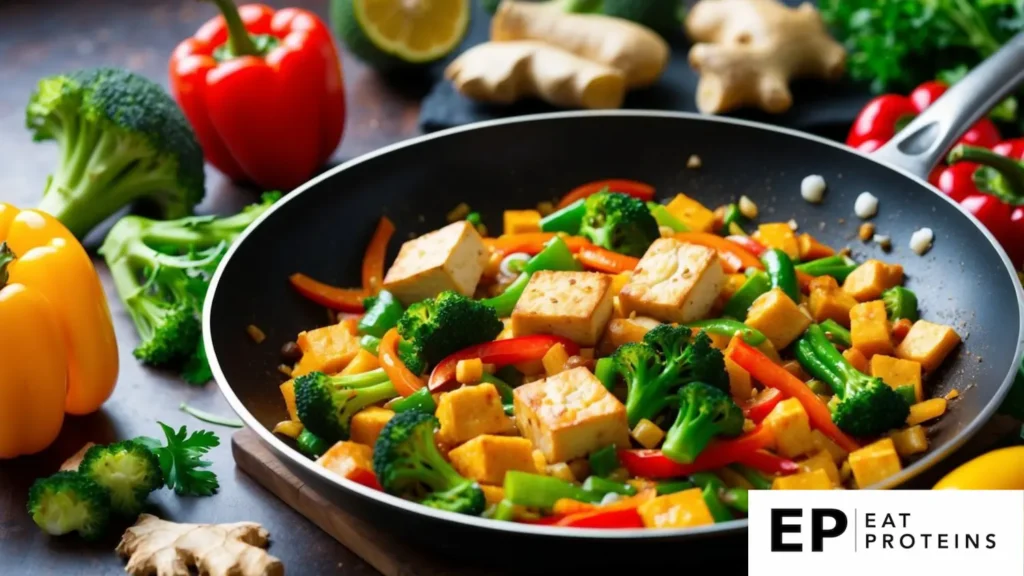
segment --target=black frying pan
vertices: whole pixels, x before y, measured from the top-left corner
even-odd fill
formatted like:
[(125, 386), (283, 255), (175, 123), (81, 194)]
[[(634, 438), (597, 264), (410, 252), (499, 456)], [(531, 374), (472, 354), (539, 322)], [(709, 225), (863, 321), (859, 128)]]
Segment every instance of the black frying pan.
[[(930, 429), (931, 450), (876, 488), (890, 488), (904, 483), (956, 450), (990, 417), (1009, 388), (1024, 340), (1024, 309), (1019, 281), (1004, 252), (975, 219), (925, 182), (923, 178), (960, 134), (1023, 78), (1024, 37), (1019, 37), (954, 88), (872, 157), (806, 134), (747, 122), (686, 114), (650, 112), (567, 113), (517, 118), (462, 127), (410, 140), (346, 163), (304, 185), (275, 206), (233, 246), (213, 280), (204, 315), (207, 350), (218, 383), (233, 408), (296, 473), (332, 501), (372, 517), (389, 529), (431, 546), (459, 550), (460, 558), (495, 554), (495, 546), (514, 551), (522, 544), (560, 550), (557, 556), (579, 562), (587, 550), (621, 547), (634, 560), (644, 547), (677, 546), (692, 539), (744, 530), (745, 520), (688, 530), (571, 530), (497, 522), (436, 511), (332, 477), (269, 430), (287, 415), (279, 392), (278, 349), (300, 331), (325, 324), (325, 310), (294, 293), (286, 278), (296, 270), (339, 285), (358, 285), (361, 255), (382, 212), (395, 222), (400, 240), (443, 226), (446, 212), (463, 201), (482, 213), (490, 230), (499, 230), (501, 211), (557, 197), (580, 183), (604, 178), (629, 178), (653, 183), (662, 199), (683, 191), (712, 207), (747, 194), (761, 207), (761, 221), (792, 219), (833, 247), (850, 245), (859, 261), (872, 256), (904, 265), (909, 286), (918, 294), (924, 317), (955, 326), (966, 342), (929, 383), (930, 395), (942, 395), (955, 387), (961, 394), (949, 413)], [(874, 221), (879, 232), (893, 237), (891, 254), (856, 239), (859, 220), (853, 213), (854, 199), (869, 190), (882, 200)], [(808, 174), (822, 174), (829, 186), (823, 204), (811, 205), (800, 198), (800, 181)], [(910, 233), (925, 225), (935, 231), (935, 245), (922, 257), (909, 250)], [(260, 326), (269, 338), (258, 346), (245, 333), (248, 324)], [(699, 171), (683, 167), (692, 153), (704, 161)], [(502, 564), (525, 559), (522, 554), (502, 555)], [(392, 242), (390, 258), (394, 258), (400, 242)]]

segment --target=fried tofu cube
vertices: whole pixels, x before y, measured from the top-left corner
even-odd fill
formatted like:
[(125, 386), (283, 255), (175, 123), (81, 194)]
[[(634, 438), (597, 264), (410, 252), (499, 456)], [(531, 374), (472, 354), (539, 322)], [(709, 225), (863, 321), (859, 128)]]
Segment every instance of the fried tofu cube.
[(775, 288), (757, 298), (750, 307), (745, 323), (749, 326), (762, 332), (772, 344), (776, 350), (782, 350), (803, 333), (811, 323), (811, 318), (779, 288)]
[(578, 367), (547, 378), (524, 384), (514, 390), (515, 419), (520, 432), (532, 442), (533, 446), (541, 451), (547, 463), (558, 463), (585, 456), (591, 452), (611, 444), (624, 448), (630, 447), (629, 431), (625, 408), (622, 403), (611, 394), (591, 372), (584, 367)]
[(304, 354), (299, 364), (303, 367), (302, 374), (293, 371), (293, 376), (299, 376), (305, 373), (316, 371), (332, 374), (342, 371), (361, 349), (358, 337), (352, 333), (346, 325), (339, 323), (313, 330), (300, 332), (297, 338), (297, 344)]
[(488, 253), (481, 236), (473, 225), (465, 221), (459, 221), (404, 243), (395, 261), (385, 275), (383, 288), (391, 292), (406, 306), (418, 301), (434, 297), (446, 290), (452, 290), (467, 296), (472, 296), (487, 263)]
[(787, 476), (777, 477), (773, 482), (771, 490), (831, 490), (834, 486), (832, 481), (827, 472), (820, 468)]
[(829, 452), (825, 450), (820, 450), (812, 456), (798, 463), (802, 472), (812, 472), (815, 470), (824, 470), (834, 487), (840, 485), (840, 474), (835, 462)]
[(657, 497), (640, 505), (638, 510), (646, 528), (682, 528), (712, 524), (714, 520), (704, 499), (700, 487)]
[(799, 259), (800, 255), (799, 244), (795, 233), (786, 221), (785, 222), (769, 223), (759, 225), (757, 230), (753, 236), (761, 244), (769, 248), (775, 248), (783, 251), (792, 259)]
[(932, 323), (924, 320), (917, 320), (896, 350), (896, 356), (902, 359), (919, 362), (926, 372), (931, 372), (938, 368), (949, 353), (953, 351), (962, 340), (952, 327)]
[(501, 486), (496, 486), (481, 484), (480, 487), (483, 493), (487, 504), (490, 505), (498, 505), (504, 498), (504, 488)]
[(892, 438), (884, 438), (849, 454), (848, 460), (855, 480), (860, 489), (866, 488), (897, 474), (901, 471), (901, 463)]
[(699, 202), (685, 195), (680, 193), (666, 205), (666, 210), (673, 216), (684, 223), (691, 231), (700, 232), (711, 232), (714, 226), (714, 213)]
[(884, 304), (880, 299), (859, 304), (851, 309), (850, 315), (851, 337), (852, 345), (869, 359), (878, 354), (890, 355), (893, 351), (889, 321)]
[(646, 333), (661, 324), (656, 320), (642, 316), (631, 318), (614, 318), (610, 320), (601, 339), (600, 348), (601, 355), (610, 355), (620, 346), (626, 343), (642, 341)]
[(871, 259), (866, 261), (849, 274), (843, 283), (843, 290), (857, 300), (863, 302), (879, 298), (884, 290), (891, 288), (902, 283), (903, 279), (903, 267), (897, 264), (888, 264), (875, 259)]
[(662, 238), (655, 241), (648, 249), (634, 270), (632, 278), (619, 294), (620, 303), (626, 316), (633, 312), (665, 322), (685, 323), (704, 317), (715, 303), (725, 278), (717, 253), (712, 249), (679, 241), (671, 238)]
[(362, 444), (373, 447), (382, 429), (395, 414), (392, 410), (374, 406), (363, 409), (353, 416), (350, 421), (350, 440)]
[(533, 334), (551, 334), (566, 337), (583, 346), (595, 346), (612, 314), (611, 277), (605, 274), (590, 272), (558, 271), (537, 271), (530, 279), (511, 316), (513, 333), (517, 336)]
[(320, 465), (343, 478), (355, 480), (361, 476), (373, 476), (373, 467), (372, 463), (373, 449), (366, 445), (350, 441), (342, 441), (336, 443), (316, 461)]
[(527, 233), (540, 232), (540, 226), (541, 214), (536, 210), (505, 210), (503, 214), (503, 231), (505, 235)]
[(779, 403), (768, 415), (763, 422), (774, 432), (776, 448), (781, 456), (791, 458), (809, 453), (814, 450), (814, 445), (807, 413), (798, 400), (794, 398), (789, 398)]
[(927, 451), (928, 447), (927, 435), (925, 429), (919, 425), (915, 425), (892, 433), (888, 436), (893, 440), (894, 445), (899, 456), (906, 457), (919, 453)]
[(857, 304), (857, 300), (839, 287), (837, 281), (832, 276), (820, 276), (810, 282), (809, 310), (815, 322), (821, 322), (830, 318), (845, 327), (850, 327), (850, 311)]
[(515, 470), (533, 473), (537, 473), (532, 454), (533, 446), (527, 438), (506, 436), (480, 435), (450, 451), (448, 455), (453, 466), (461, 475), (477, 481), (482, 484), (497, 485), (503, 484), (506, 471)]
[(482, 434), (500, 434), (510, 432), (509, 420), (505, 415), (500, 396), (494, 385), (486, 383), (478, 385), (464, 387), (442, 394), (439, 401), (436, 416), (440, 422), (439, 439), (446, 444), (455, 446)]
[(731, 360), (730, 353), (740, 339), (733, 338), (730, 342), (724, 353), (725, 361), (725, 368), (729, 377), (730, 389), (730, 394), (737, 403), (741, 403), (750, 399), (753, 388), (751, 375), (747, 371)]
[(812, 443), (816, 451), (825, 450), (833, 458), (834, 462), (838, 464), (845, 461), (848, 453), (831, 439), (825, 435), (819, 430), (816, 429), (811, 432)]
[(915, 398), (917, 402), (923, 401), (923, 391), (921, 371), (921, 364), (915, 361), (896, 358), (880, 354), (876, 354), (871, 360), (871, 375), (882, 379), (886, 384), (895, 389), (901, 386), (910, 385), (914, 387)]

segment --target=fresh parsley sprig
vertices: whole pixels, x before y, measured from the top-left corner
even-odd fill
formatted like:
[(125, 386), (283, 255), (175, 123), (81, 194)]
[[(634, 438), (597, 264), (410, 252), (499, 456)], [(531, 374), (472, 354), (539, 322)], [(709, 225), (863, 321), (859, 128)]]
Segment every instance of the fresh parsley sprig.
[(184, 425), (177, 431), (162, 422), (158, 422), (162, 429), (166, 438), (166, 444), (154, 438), (144, 436), (135, 439), (154, 453), (159, 460), (167, 488), (173, 489), (178, 496), (209, 496), (215, 494), (220, 487), (215, 473), (204, 469), (211, 466), (211, 462), (202, 458), (211, 449), (219, 445), (220, 441), (215, 433), (207, 430), (196, 430), (189, 435)]

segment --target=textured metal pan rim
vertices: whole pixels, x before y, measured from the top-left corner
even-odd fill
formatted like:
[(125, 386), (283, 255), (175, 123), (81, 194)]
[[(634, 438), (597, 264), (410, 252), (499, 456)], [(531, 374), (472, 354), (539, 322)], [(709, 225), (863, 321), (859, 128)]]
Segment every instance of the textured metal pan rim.
[(1016, 286), (1018, 299), (1018, 340), (1013, 363), (997, 393), (976, 418), (950, 442), (939, 450), (933, 450), (899, 474), (884, 481), (870, 489), (887, 489), (900, 485), (920, 474), (957, 450), (979, 430), (993, 415), (1010, 389), (1024, 353), (1024, 293), (1008, 256), (988, 230), (972, 215), (920, 177), (841, 144), (810, 134), (766, 124), (725, 117), (714, 117), (681, 112), (630, 110), (609, 111), (571, 111), (522, 116), (476, 123), (427, 134), (390, 145), (346, 162), (316, 177), (294, 190), (268, 210), (249, 227), (230, 248), (212, 279), (203, 314), (203, 330), (207, 355), (218, 387), (238, 416), (278, 453), (285, 454), (309, 472), (361, 496), (382, 502), (414, 513), (485, 529), (566, 538), (599, 539), (660, 539), (720, 535), (745, 529), (748, 521), (740, 520), (688, 529), (634, 529), (614, 530), (563, 528), (511, 523), (469, 516), (432, 509), (337, 477), (289, 446), (256, 420), (234, 393), (221, 368), (211, 337), (211, 313), (221, 275), (235, 253), (250, 233), (286, 203), (317, 184), (351, 167), (399, 149), (462, 132), (506, 124), (590, 117), (659, 117), (734, 124), (798, 137), (864, 157), (901, 174), (924, 186), (965, 215), (984, 235), (1003, 261), (1004, 268)]

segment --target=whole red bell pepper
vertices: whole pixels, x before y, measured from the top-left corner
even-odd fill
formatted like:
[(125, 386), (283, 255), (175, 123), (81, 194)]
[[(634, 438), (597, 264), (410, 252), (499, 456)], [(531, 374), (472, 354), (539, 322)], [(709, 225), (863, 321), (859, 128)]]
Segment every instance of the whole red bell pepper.
[(559, 336), (549, 335), (530, 335), (482, 343), (459, 351), (443, 359), (434, 368), (427, 383), (431, 393), (446, 391), (457, 384), (455, 379), (457, 363), (461, 360), (478, 358), (485, 364), (492, 364), (499, 368), (509, 365), (539, 360), (556, 344), (562, 344), (570, 356), (579, 354), (579, 346), (571, 340)]
[[(853, 123), (846, 141), (847, 145), (867, 153), (875, 151), (888, 141), (917, 115), (937, 100), (949, 87), (940, 81), (929, 81), (918, 86), (910, 95), (884, 94), (873, 99), (863, 108)], [(985, 117), (972, 126), (961, 138), (958, 143), (989, 147), (999, 142), (1001, 137), (995, 125)]]
[(258, 3), (236, 7), (231, 0), (211, 0), (223, 13), (204, 24), (193, 36), (180, 43), (170, 58), (170, 88), (195, 131), (208, 162), (237, 182), (248, 182), (265, 189), (290, 190), (307, 180), (331, 155), (341, 140), (346, 114), (341, 64), (329, 28), (312, 12), (295, 8), (274, 9)]

